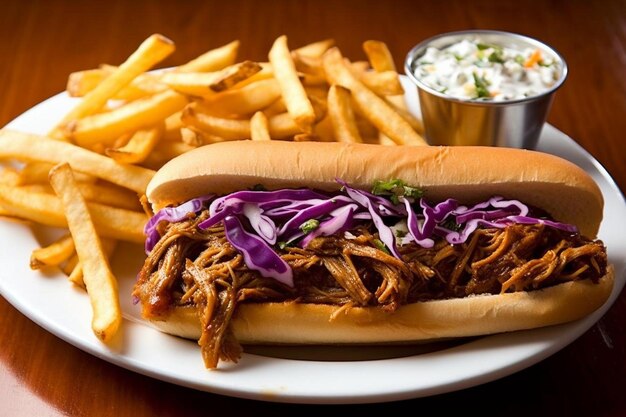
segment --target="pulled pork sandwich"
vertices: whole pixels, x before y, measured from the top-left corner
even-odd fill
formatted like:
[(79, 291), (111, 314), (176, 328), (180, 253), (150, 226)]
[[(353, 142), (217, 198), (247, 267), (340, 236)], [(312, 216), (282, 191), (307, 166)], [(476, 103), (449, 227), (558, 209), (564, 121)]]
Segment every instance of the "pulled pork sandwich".
[(388, 147), (364, 144), (263, 142), (243, 141), (208, 145), (174, 159), (159, 170), (148, 187), (147, 196), (156, 214), (146, 226), (146, 258), (134, 290), (144, 318), (164, 332), (198, 340), (206, 367), (216, 368), (220, 360), (237, 362), (244, 344), (333, 344), (394, 343), (474, 336), (547, 326), (579, 319), (603, 305), (612, 290), (613, 276), (602, 241), (594, 240), (602, 218), (603, 200), (598, 187), (585, 172), (565, 160), (538, 152), (514, 149), (470, 147)]

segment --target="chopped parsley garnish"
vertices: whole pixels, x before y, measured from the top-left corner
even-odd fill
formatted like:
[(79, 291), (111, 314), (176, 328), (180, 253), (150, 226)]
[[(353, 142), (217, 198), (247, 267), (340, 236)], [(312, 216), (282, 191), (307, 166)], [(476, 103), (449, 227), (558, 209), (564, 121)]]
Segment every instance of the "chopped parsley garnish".
[(398, 229), (396, 229), (395, 232), (395, 236), (398, 238), (403, 238), (407, 235), (407, 231)]
[(503, 54), (503, 52), (500, 48), (500, 50), (495, 50), (490, 54), (488, 58), (489, 62), (496, 63), (503, 63), (505, 62)]
[(452, 218), (449, 218), (445, 220), (439, 224), (446, 229), (458, 232), (463, 228), (460, 224), (456, 223)]
[(399, 197), (414, 198), (419, 198), (423, 196), (423, 191), (415, 187), (409, 186), (399, 179), (393, 179), (388, 181), (376, 181), (372, 190), (372, 194), (388, 197), (395, 204), (399, 204)]
[(473, 73), (474, 83), (476, 89), (476, 93), (478, 98), (490, 97), (490, 94), (488, 90), (488, 82), (484, 78), (479, 76), (475, 73)]
[(293, 242), (289, 242), (282, 241), (278, 242), (277, 241), (277, 246), (282, 250), (287, 249), (285, 248), (289, 247), (293, 246)]
[(378, 239), (373, 239), (373, 244), (380, 250), (388, 254), (390, 254), (390, 252), (386, 245), (380, 240)]
[(306, 234), (307, 234), (316, 229), (319, 227), (319, 221), (315, 219), (311, 219), (307, 221), (300, 225), (300, 229)]

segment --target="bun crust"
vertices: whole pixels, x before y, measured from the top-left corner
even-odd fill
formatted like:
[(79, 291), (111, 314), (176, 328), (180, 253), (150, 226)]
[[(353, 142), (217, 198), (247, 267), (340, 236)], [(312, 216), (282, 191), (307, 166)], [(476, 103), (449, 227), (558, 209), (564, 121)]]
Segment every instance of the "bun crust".
[[(612, 291), (614, 279), (614, 269), (610, 267), (597, 285), (587, 280), (570, 282), (531, 292), (520, 292), (421, 302), (402, 306), (392, 313), (385, 312), (378, 308), (353, 307), (337, 313), (340, 307), (315, 304), (279, 303), (239, 304), (231, 323), (235, 336), (243, 344), (366, 344), (422, 341), (483, 335), (534, 328), (565, 323), (582, 318), (599, 308), (607, 299)], [(197, 340), (200, 336), (200, 323), (195, 309), (188, 307), (177, 307), (159, 321), (152, 320), (151, 324), (161, 331), (186, 338)]]
[(583, 235), (592, 238), (596, 236), (603, 213), (603, 198), (598, 186), (586, 172), (572, 163), (555, 156), (535, 151), (493, 147), (449, 147), (387, 146), (362, 144), (268, 141), (235, 141), (212, 144), (195, 149), (170, 161), (159, 170), (148, 185), (147, 197), (155, 209), (178, 203), (209, 193), (224, 194), (261, 184), (268, 189), (309, 187), (329, 191), (341, 188), (335, 179), (339, 177), (355, 188), (370, 189), (375, 180), (402, 179), (407, 183), (425, 189), (428, 200), (437, 201), (452, 197), (467, 204), (484, 200), (495, 195), (516, 199), (545, 210), (560, 221), (577, 225)]

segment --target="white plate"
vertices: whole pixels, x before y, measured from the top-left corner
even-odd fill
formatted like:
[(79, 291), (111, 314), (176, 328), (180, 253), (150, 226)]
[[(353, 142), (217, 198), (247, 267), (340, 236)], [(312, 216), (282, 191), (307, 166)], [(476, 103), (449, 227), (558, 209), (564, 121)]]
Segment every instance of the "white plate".
[[(1, 294), (24, 314), (44, 328), (73, 345), (100, 358), (125, 368), (169, 382), (202, 390), (231, 396), (281, 402), (306, 403), (360, 403), (398, 400), (438, 394), (481, 384), (509, 375), (536, 363), (561, 349), (584, 333), (606, 312), (623, 287), (626, 277), (626, 222), (626, 204), (619, 190), (605, 170), (587, 153), (571, 139), (551, 126), (546, 126), (540, 140), (539, 149), (562, 156), (576, 163), (589, 172), (601, 187), (606, 203), (605, 217), (599, 236), (607, 244), (610, 262), (616, 266), (616, 285), (609, 301), (599, 310), (584, 320), (555, 327), (477, 338), (453, 345), (404, 348), (384, 351), (360, 348), (311, 349), (299, 348), (284, 349), (268, 348), (248, 351), (237, 365), (223, 367), (216, 371), (208, 371), (204, 368), (197, 343), (161, 334), (139, 321), (137, 309), (131, 302), (130, 289), (143, 258), (141, 247), (123, 246), (114, 260), (113, 268), (120, 281), (120, 291), (125, 320), (121, 337), (111, 346), (105, 346), (94, 337), (90, 327), (91, 310), (86, 293), (76, 289), (60, 274), (44, 275), (29, 269), (30, 252), (42, 237), (42, 232), (19, 223), (0, 221)], [(65, 94), (59, 94), (34, 107), (9, 124), (9, 128), (44, 134), (73, 104)], [(416, 94), (409, 87), (409, 104), (414, 111), (417, 107)]]

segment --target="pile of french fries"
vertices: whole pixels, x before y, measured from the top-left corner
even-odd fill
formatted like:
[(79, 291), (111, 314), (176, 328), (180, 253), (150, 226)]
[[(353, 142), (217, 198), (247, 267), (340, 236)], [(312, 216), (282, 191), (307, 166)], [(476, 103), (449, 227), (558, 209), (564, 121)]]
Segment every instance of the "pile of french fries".
[(363, 46), (367, 61), (349, 61), (330, 39), (289, 50), (286, 35), (277, 38), (270, 49), (267, 62), (237, 61), (239, 40), (211, 50), (180, 66), (154, 71), (157, 65), (176, 50), (174, 42), (157, 33), (149, 37), (119, 66), (106, 65), (70, 74), (66, 89), (69, 96), (82, 98), (46, 136), (0, 129), (0, 159), (4, 161), (0, 173), (0, 215), (69, 230), (57, 240), (33, 250), (30, 263), (32, 269), (59, 268), (68, 275), (71, 282), (86, 289), (93, 309), (92, 328), (96, 336), (106, 343), (114, 337), (122, 321), (116, 279), (109, 269), (109, 262), (118, 241), (144, 242), (143, 227), (151, 213), (144, 196), (147, 185), (157, 169), (172, 158), (197, 147), (230, 140), (329, 141), (423, 145), (421, 122), (409, 113), (404, 100), (404, 92), (390, 52), (382, 41), (365, 41)]

